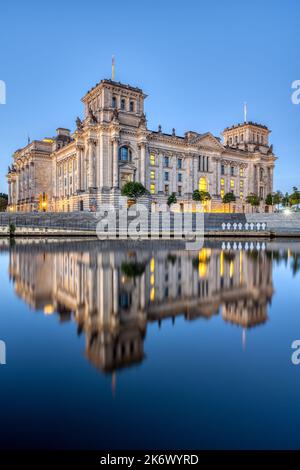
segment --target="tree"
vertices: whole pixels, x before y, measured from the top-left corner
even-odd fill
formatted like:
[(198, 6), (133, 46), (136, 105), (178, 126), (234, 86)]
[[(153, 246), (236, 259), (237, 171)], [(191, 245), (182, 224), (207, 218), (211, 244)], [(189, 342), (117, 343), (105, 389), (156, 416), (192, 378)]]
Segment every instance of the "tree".
[(167, 201), (167, 205), (170, 207), (171, 205), (176, 203), (177, 201), (176, 194), (174, 192), (170, 195), (169, 196)]
[(290, 206), (290, 197), (288, 193), (286, 192), (282, 199), (282, 204), (285, 208), (286, 207)]
[(266, 205), (271, 206), (275, 205), (274, 204), (274, 202), (273, 197), (274, 197), (272, 193), (269, 193), (266, 197), (265, 201)]
[(147, 192), (145, 187), (139, 182), (136, 182), (130, 181), (126, 183), (125, 183), (121, 191), (122, 196), (126, 196), (130, 199), (134, 200), (136, 203), (136, 200), (142, 196)]
[(195, 190), (193, 193), (192, 197), (194, 201), (197, 201), (203, 203), (209, 200), (211, 200), (211, 197), (209, 193), (210, 192), (204, 191)]
[(258, 195), (254, 193), (250, 193), (246, 198), (246, 202), (252, 206), (253, 207), (258, 207), (260, 204), (260, 199)]
[(276, 191), (273, 195), (273, 204), (276, 205), (277, 205), (277, 209), (279, 210), (279, 205), (282, 203), (283, 195), (281, 191)]
[(236, 197), (233, 192), (229, 192), (224, 195), (222, 201), (224, 205), (227, 204), (229, 205), (229, 212), (231, 209), (231, 203), (236, 201)]
[(289, 201), (291, 205), (297, 205), (297, 207), (299, 206), (300, 202), (300, 192), (297, 187), (293, 187), (293, 192), (289, 197)]
[(2, 212), (6, 211), (8, 203), (8, 195), (4, 193), (0, 193), (0, 212)]

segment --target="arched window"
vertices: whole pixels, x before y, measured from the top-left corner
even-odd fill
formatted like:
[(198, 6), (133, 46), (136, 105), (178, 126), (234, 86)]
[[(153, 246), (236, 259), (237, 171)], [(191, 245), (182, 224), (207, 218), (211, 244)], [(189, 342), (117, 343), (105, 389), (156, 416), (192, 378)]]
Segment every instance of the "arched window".
[(134, 101), (130, 101), (130, 112), (134, 112)]
[(199, 191), (203, 191), (207, 192), (207, 179), (205, 177), (201, 177), (199, 180)]
[(112, 108), (116, 108), (117, 101), (115, 96), (113, 96), (112, 99)]
[(121, 100), (121, 110), (125, 110), (125, 100), (123, 97)]
[(124, 162), (131, 162), (132, 158), (132, 150), (125, 146), (119, 148), (119, 161)]

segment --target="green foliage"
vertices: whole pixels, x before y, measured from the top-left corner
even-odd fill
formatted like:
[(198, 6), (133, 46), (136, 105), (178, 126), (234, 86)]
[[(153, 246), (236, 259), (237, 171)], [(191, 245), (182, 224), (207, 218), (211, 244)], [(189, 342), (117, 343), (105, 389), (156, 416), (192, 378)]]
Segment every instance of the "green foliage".
[(144, 273), (145, 269), (145, 264), (141, 263), (133, 262), (123, 262), (121, 266), (122, 273), (127, 277), (130, 278), (134, 278), (140, 276)]
[(127, 197), (136, 201), (139, 197), (143, 196), (146, 192), (146, 188), (139, 182), (134, 182), (128, 181), (130, 182), (125, 183), (121, 191), (122, 196), (127, 196)]
[(207, 201), (210, 200), (211, 200), (211, 196), (208, 192), (204, 191), (195, 190), (193, 193), (192, 197), (194, 201), (202, 202), (202, 203)]
[(293, 187), (293, 192), (289, 197), (289, 203), (292, 205), (297, 205), (297, 207), (300, 203), (300, 192), (297, 187)]
[(252, 193), (246, 197), (246, 202), (250, 204), (251, 206), (256, 207), (260, 205), (260, 199), (258, 195), (254, 193)]
[(176, 203), (177, 201), (176, 194), (173, 192), (168, 198), (167, 202), (168, 206), (172, 206), (171, 205)]
[(6, 210), (8, 203), (8, 195), (4, 193), (0, 193), (0, 212), (2, 212), (6, 211)]
[(269, 193), (266, 197), (265, 201), (266, 205), (273, 206), (274, 204), (274, 198), (273, 194)]
[(282, 199), (282, 201), (281, 201), (283, 206), (286, 207), (290, 206), (290, 197), (288, 193), (286, 192)]
[(12, 223), (10, 221), (9, 226), (9, 234), (12, 238), (15, 234), (16, 226)]
[(229, 204), (236, 201), (236, 195), (235, 197), (234, 193), (230, 192), (228, 193), (226, 193), (223, 198), (223, 203), (225, 204)]

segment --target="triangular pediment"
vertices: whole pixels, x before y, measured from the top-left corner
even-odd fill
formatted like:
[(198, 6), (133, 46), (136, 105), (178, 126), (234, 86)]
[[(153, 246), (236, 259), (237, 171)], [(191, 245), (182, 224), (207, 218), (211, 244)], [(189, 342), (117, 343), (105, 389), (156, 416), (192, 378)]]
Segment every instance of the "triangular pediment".
[(124, 162), (119, 165), (120, 169), (124, 170), (128, 170), (132, 171), (136, 168), (134, 164), (130, 162)]
[(207, 132), (207, 133), (199, 135), (200, 136), (195, 137), (191, 143), (193, 145), (198, 147), (199, 148), (203, 147), (207, 148), (211, 148), (213, 150), (224, 150), (224, 148), (221, 142), (209, 132)]

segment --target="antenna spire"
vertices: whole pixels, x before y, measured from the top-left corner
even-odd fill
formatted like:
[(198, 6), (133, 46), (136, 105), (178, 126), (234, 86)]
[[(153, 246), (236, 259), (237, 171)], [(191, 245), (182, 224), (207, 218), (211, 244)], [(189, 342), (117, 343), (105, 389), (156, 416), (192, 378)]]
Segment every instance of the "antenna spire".
[(248, 122), (247, 121), (247, 102), (244, 102), (244, 123)]
[(115, 58), (113, 54), (112, 59), (112, 77), (111, 75), (112, 81), (115, 81)]

